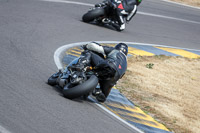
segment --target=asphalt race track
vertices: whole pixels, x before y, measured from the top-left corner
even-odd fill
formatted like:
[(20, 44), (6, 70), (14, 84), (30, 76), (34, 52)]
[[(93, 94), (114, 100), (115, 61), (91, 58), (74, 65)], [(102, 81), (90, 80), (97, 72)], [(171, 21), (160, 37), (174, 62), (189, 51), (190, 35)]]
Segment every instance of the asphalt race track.
[(134, 131), (128, 126), (114, 118), (94, 104), (90, 102), (81, 100), (69, 100), (62, 97), (60, 91), (46, 84), (48, 77), (58, 70), (53, 59), (54, 52), (57, 48), (70, 43), (90, 41), (120, 41), (146, 43), (165, 45), (200, 50), (200, 9), (186, 7), (156, 0), (145, 0), (138, 9), (138, 13), (126, 27), (125, 31), (119, 32), (105, 28), (81, 22), (82, 15), (90, 8), (90, 4), (102, 2), (97, 0), (77, 0), (75, 1), (87, 4), (77, 4), (66, 2), (53, 2), (37, 0), (0, 0), (0, 77), (0, 132), (5, 133), (95, 133), (133, 133)]

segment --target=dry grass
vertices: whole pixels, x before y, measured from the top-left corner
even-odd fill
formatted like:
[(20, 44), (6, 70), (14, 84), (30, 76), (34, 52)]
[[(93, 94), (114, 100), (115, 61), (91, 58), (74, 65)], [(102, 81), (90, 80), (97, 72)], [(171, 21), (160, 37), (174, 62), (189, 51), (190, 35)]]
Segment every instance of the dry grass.
[(200, 0), (170, 0), (172, 1), (181, 3), (193, 6), (200, 7)]
[[(128, 59), (128, 69), (126, 74), (118, 83), (117, 87), (121, 92), (138, 106), (152, 116), (157, 120), (164, 124), (168, 129), (177, 133), (200, 133), (200, 70), (200, 59), (190, 59), (178, 57), (155, 56), (153, 57), (132, 57)], [(151, 69), (151, 64), (153, 65)]]

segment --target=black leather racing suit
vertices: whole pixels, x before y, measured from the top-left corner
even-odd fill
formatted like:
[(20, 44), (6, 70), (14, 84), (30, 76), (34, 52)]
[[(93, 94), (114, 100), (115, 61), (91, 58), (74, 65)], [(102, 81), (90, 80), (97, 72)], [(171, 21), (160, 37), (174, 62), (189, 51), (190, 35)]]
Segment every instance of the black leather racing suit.
[(118, 23), (112, 23), (112, 24), (116, 29), (120, 31), (125, 29), (125, 19), (128, 23), (131, 20), (136, 13), (137, 11), (137, 7), (138, 5), (137, 0), (118, 0), (116, 3), (116, 11)]
[[(101, 77), (99, 82), (100, 84), (100, 88), (106, 97), (108, 96), (112, 88), (120, 78), (124, 75), (127, 68), (127, 62), (126, 55), (118, 50), (117, 50), (112, 47), (104, 46), (100, 46), (98, 45), (97, 49), (94, 49), (95, 45), (94, 43), (93, 46), (93, 47), (87, 47), (87, 49), (95, 52), (90, 52), (86, 53), (88, 54), (86, 58), (91, 61), (89, 62), (99, 70), (100, 71), (105, 73), (100, 73), (100, 77), (102, 76), (103, 77), (104, 75), (109, 73), (109, 78), (106, 79)], [(93, 53), (96, 52), (106, 55), (106, 59), (103, 58), (97, 54)], [(99, 50), (100, 49), (102, 50)]]

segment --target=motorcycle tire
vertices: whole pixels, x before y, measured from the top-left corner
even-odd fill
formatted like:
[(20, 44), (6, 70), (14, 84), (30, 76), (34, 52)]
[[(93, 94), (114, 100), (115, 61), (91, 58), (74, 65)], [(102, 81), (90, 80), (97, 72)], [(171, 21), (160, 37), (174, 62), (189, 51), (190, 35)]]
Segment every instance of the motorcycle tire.
[(84, 14), (82, 18), (83, 21), (86, 22), (90, 22), (97, 18), (101, 16), (104, 16), (105, 12), (106, 11), (102, 8), (96, 8), (93, 10), (91, 10)]
[(69, 98), (67, 99), (72, 99), (80, 97), (89, 93), (97, 86), (98, 82), (98, 78), (94, 75), (92, 75), (88, 80), (83, 83), (76, 86), (70, 85), (70, 83), (65, 86), (63, 90), (63, 93), (64, 97)]

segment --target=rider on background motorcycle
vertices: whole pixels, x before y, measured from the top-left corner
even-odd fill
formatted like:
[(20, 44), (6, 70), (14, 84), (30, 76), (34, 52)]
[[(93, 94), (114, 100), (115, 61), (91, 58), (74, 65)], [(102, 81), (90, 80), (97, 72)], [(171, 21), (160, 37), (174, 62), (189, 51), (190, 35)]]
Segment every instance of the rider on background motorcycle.
[(118, 44), (114, 47), (102, 46), (99, 44), (95, 42), (93, 42), (82, 46), (84, 47), (85, 51), (87, 51), (82, 54), (83, 55), (80, 59), (78, 64), (81, 66), (82, 65), (86, 66), (89, 64), (90, 64), (95, 67), (98, 72), (100, 71), (99, 77), (105, 77), (106, 74), (107, 79), (103, 78), (98, 78), (100, 79), (99, 82), (100, 86), (99, 90), (97, 87), (93, 92), (93, 94), (99, 102), (104, 102), (109, 94), (112, 88), (120, 78), (124, 75), (127, 68), (127, 58), (126, 58), (128, 51), (128, 46), (124, 43), (120, 43)]
[(121, 31), (125, 29), (125, 19), (127, 23), (128, 22), (133, 18), (133, 17), (136, 13), (137, 11), (137, 7), (141, 2), (143, 0), (106, 0), (101, 3), (95, 5), (95, 7), (100, 7), (105, 5), (109, 5), (115, 10), (117, 19), (117, 22), (112, 21), (108, 19), (104, 19), (103, 22), (104, 23), (110, 24), (111, 25), (117, 29), (119, 31)]

